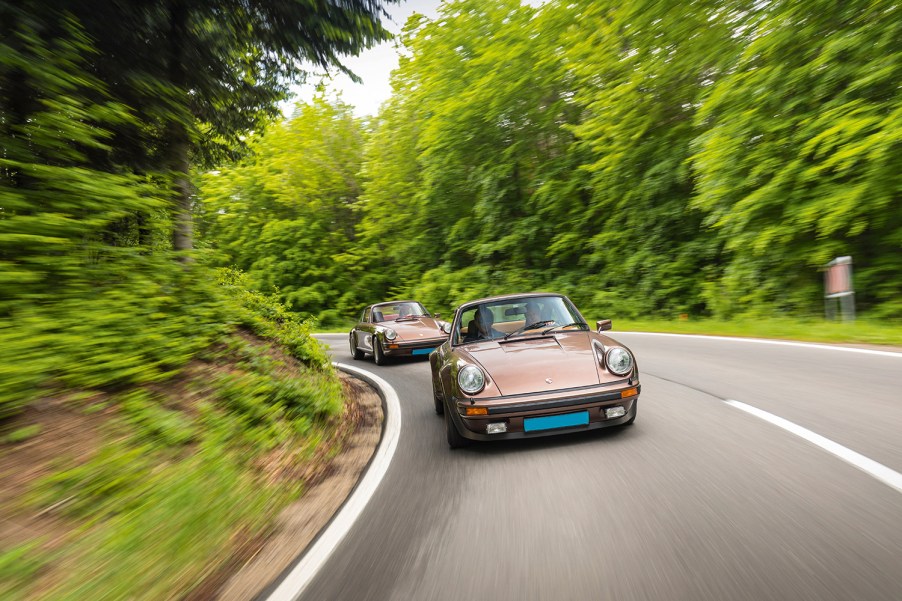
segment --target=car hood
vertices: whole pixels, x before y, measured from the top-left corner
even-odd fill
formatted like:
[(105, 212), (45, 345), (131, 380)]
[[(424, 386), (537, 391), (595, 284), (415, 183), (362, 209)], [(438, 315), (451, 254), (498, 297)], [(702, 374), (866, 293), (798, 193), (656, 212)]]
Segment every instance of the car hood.
[(438, 321), (432, 318), (425, 317), (397, 322), (387, 322), (381, 324), (394, 330), (398, 335), (399, 340), (408, 341), (415, 341), (419, 339), (426, 339), (443, 337), (447, 336), (441, 330)]
[(467, 354), (484, 368), (502, 396), (535, 393), (600, 384), (601, 380), (591, 337), (588, 332), (567, 332), (548, 336), (519, 338), (501, 343), (494, 341), (487, 341), (469, 345), (462, 354)]

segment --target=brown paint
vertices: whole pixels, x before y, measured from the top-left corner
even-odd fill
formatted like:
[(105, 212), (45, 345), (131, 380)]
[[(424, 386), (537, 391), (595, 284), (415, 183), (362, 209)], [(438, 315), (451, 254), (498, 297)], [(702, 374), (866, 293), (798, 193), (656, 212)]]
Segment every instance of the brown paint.
[[(633, 417), (638, 395), (620, 398), (621, 391), (640, 387), (635, 356), (633, 371), (625, 376), (615, 375), (606, 369), (603, 359), (605, 351), (614, 346), (630, 349), (600, 331), (610, 329), (610, 319), (596, 322), (597, 331), (585, 329), (562, 329), (543, 335), (540, 331), (511, 338), (454, 344), (449, 339), (430, 356), (434, 391), (438, 392), (460, 433), (466, 438), (485, 440), (538, 436), (624, 424)], [(526, 433), (523, 429), (523, 418), (585, 411), (589, 411), (589, 426)], [(469, 395), (460, 390), (457, 381), (458, 372), (464, 365), (475, 365), (481, 368), (487, 380), (483, 391)], [(571, 304), (567, 298), (550, 292), (485, 298), (462, 304), (454, 314), (455, 330), (463, 313), (482, 303), (509, 300), (513, 303), (537, 297), (561, 297)], [(486, 435), (485, 424), (504, 420), (509, 428), (506, 434)], [(628, 411), (624, 417), (608, 420), (604, 415), (604, 408), (622, 405)], [(466, 407), (485, 407), (490, 415), (474, 417), (463, 417)]]

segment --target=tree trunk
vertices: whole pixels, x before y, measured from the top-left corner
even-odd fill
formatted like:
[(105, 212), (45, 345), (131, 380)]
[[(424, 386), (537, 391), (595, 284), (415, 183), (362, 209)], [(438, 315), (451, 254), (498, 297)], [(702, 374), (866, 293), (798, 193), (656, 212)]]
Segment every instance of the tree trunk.
[(187, 131), (183, 124), (179, 123), (172, 128), (170, 155), (174, 180), (175, 210), (174, 215), (173, 248), (177, 251), (190, 251), (193, 246), (193, 224), (191, 194), (191, 187), (189, 177), (189, 160), (188, 156), (189, 146)]
[(183, 105), (179, 115), (171, 117), (167, 128), (168, 138), (168, 165), (173, 177), (174, 208), (173, 217), (173, 233), (172, 244), (175, 251), (190, 251), (193, 246), (193, 230), (190, 181), (189, 176), (189, 155), (190, 141), (187, 125), (191, 116), (187, 108), (185, 49), (187, 30), (187, 11), (184, 3), (180, 0), (176, 0), (170, 4), (169, 19), (170, 23), (169, 42), (169, 76), (171, 82), (179, 92)]

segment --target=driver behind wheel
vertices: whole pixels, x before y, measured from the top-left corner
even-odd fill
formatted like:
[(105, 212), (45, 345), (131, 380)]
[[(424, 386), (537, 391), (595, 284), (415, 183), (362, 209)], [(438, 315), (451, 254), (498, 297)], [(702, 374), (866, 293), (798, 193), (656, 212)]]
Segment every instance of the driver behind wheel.
[(490, 340), (499, 337), (504, 337), (503, 333), (493, 328), (494, 321), (494, 317), (491, 311), (483, 307), (479, 307), (476, 311), (473, 319), (468, 325), (468, 332), (464, 342), (479, 340)]

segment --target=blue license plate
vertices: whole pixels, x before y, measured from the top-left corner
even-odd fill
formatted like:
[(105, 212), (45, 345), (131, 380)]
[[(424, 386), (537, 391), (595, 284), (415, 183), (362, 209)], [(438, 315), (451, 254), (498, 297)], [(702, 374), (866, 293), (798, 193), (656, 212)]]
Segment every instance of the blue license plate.
[(589, 415), (587, 410), (580, 412), (524, 419), (524, 431), (528, 432), (532, 431), (553, 429), (584, 425), (589, 424)]
[(427, 355), (431, 353), (434, 349), (435, 348), (429, 348), (425, 349), (415, 349), (412, 351), (412, 355)]

